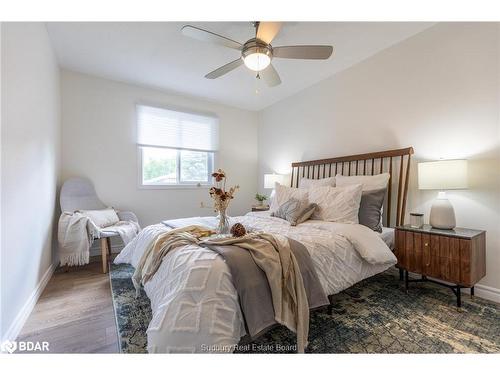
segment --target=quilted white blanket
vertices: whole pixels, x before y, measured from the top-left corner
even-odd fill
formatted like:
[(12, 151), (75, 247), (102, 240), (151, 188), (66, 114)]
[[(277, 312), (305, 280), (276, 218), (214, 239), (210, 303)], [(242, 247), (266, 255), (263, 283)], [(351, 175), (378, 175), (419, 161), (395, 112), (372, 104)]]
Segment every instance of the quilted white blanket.
[[(231, 352), (245, 333), (244, 325), (236, 291), (232, 283), (231, 275), (221, 256), (211, 250), (193, 246), (184, 246), (173, 251), (166, 256), (154, 277), (143, 287), (151, 301), (153, 316), (147, 331), (149, 352)], [(309, 252), (324, 290), (329, 295), (337, 293), (362, 280), (385, 270), (396, 263), (395, 257), (376, 232), (369, 230), (365, 231), (361, 225), (335, 223), (311, 220), (294, 227), (284, 220), (266, 215), (249, 213), (245, 216), (231, 218), (235, 222), (241, 222), (247, 228), (285, 235), (304, 244)], [(165, 225), (159, 224), (144, 228), (134, 240), (125, 247), (115, 260), (115, 263), (128, 263), (136, 267), (147, 245), (157, 233), (171, 230)], [(191, 218), (166, 222), (175, 227), (191, 224), (215, 225), (215, 220), (206, 218)]]

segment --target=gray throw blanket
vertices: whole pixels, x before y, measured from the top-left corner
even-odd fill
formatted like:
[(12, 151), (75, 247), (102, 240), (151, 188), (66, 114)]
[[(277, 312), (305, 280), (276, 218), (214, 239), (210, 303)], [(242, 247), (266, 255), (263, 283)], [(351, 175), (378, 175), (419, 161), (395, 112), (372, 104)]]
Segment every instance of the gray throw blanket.
[[(257, 265), (248, 251), (236, 245), (226, 246), (218, 246), (210, 245), (209, 248), (221, 255), (224, 259), (231, 272), (233, 283), (237, 291), (247, 330), (250, 339), (254, 339), (276, 324), (275, 315), (270, 287), (267, 281), (265, 272)], [(309, 255), (304, 245), (294, 240), (289, 239), (290, 248), (298, 263), (310, 310), (330, 304), (323, 290)]]

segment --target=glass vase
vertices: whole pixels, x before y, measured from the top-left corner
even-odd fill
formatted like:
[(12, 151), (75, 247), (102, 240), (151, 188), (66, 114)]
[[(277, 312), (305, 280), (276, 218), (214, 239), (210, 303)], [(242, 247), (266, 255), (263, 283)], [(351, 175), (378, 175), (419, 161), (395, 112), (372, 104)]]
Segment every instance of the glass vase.
[(226, 214), (226, 210), (224, 209), (225, 210), (220, 210), (217, 217), (218, 221), (218, 224), (216, 230), (217, 234), (221, 235), (225, 234), (229, 234), (230, 230), (230, 223), (229, 218)]

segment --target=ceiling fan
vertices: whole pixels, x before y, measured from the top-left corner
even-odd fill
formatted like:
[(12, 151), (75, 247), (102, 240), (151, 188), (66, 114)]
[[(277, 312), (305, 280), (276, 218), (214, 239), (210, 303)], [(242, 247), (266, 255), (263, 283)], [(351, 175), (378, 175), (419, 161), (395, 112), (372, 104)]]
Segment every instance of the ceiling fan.
[(205, 75), (205, 78), (212, 79), (218, 78), (244, 64), (248, 68), (253, 71), (257, 72), (257, 78), (263, 78), (266, 83), (271, 87), (279, 85), (281, 82), (279, 75), (271, 63), (273, 58), (308, 59), (322, 60), (330, 58), (334, 47), (325, 45), (314, 45), (282, 46), (274, 47), (270, 44), (280, 30), (281, 26), (281, 22), (253, 22), (256, 32), (255, 37), (250, 39), (243, 44), (228, 38), (206, 30), (190, 25), (186, 25), (182, 27), (182, 33), (187, 36), (196, 39), (213, 43), (240, 51), (241, 57)]

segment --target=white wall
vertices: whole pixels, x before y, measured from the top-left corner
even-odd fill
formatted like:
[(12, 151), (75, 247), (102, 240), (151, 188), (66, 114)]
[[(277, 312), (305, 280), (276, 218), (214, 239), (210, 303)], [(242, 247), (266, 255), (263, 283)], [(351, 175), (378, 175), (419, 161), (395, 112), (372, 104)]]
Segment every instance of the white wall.
[(1, 303), (1, 338), (11, 338), (17, 334), (43, 286), (50, 275), (53, 259), (52, 245), (53, 237), (54, 210), (56, 206), (56, 190), (59, 172), (60, 144), (60, 92), (59, 71), (44, 23), (2, 23), (2, 33), (1, 130)]
[(256, 113), (237, 109), (201, 100), (178, 96), (148, 88), (140, 87), (67, 71), (62, 71), (62, 175), (64, 179), (73, 176), (86, 176), (92, 180), (100, 197), (105, 203), (122, 210), (132, 210), (137, 214), (142, 226), (153, 224), (165, 219), (198, 215), (214, 215), (212, 210), (200, 208), (200, 201), (210, 204), (207, 188), (187, 189), (169, 189), (155, 190), (138, 188), (138, 156), (136, 144), (136, 128), (135, 103), (142, 102), (214, 113), (218, 116), (220, 123), (220, 150), (218, 154), (218, 166), (226, 170), (229, 177), (228, 184), (239, 184), (241, 188), (228, 210), (231, 215), (242, 214), (250, 210), (257, 187), (257, 123), (258, 117)]
[[(461, 158), (470, 159), (470, 190), (451, 192), (451, 200), (455, 207), (458, 225), (487, 230), (487, 275), (480, 283), (500, 289), (500, 150), (499, 115), (499, 26), (492, 23), (456, 23), (437, 25), (360, 63), (266, 109), (261, 114), (261, 123), (259, 127), (259, 144), (260, 176), (269, 171), (289, 173), (291, 162), (413, 146), (416, 159)], [(427, 213), (436, 192), (421, 192), (416, 189), (415, 166), (413, 169), (409, 198), (409, 210)], [(260, 177), (260, 189), (264, 185)]]

